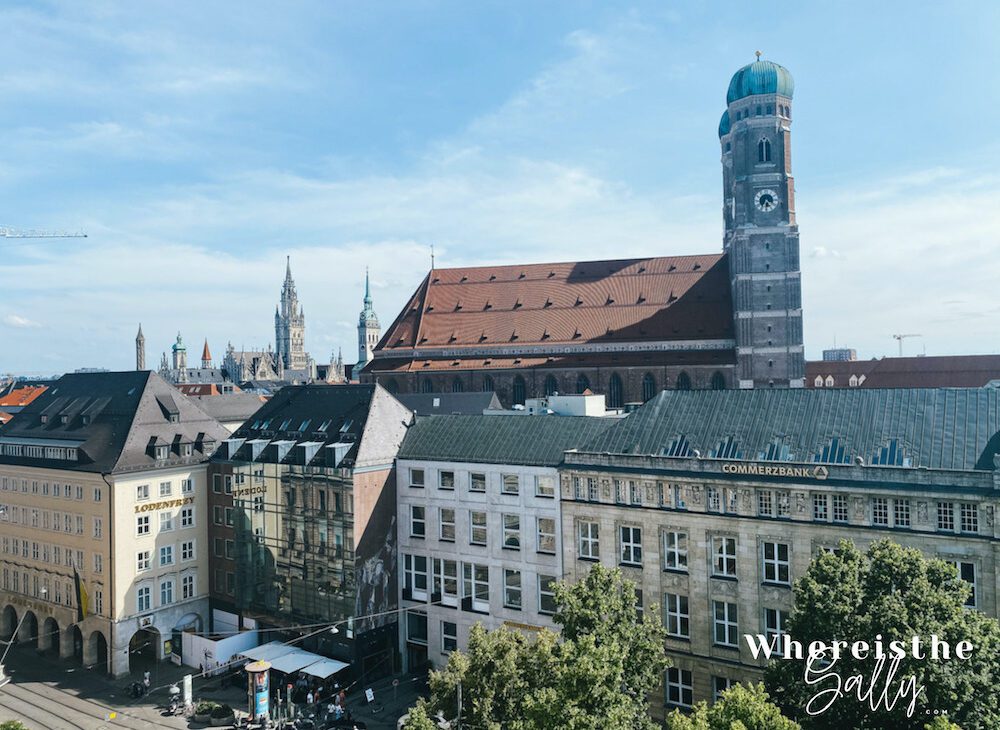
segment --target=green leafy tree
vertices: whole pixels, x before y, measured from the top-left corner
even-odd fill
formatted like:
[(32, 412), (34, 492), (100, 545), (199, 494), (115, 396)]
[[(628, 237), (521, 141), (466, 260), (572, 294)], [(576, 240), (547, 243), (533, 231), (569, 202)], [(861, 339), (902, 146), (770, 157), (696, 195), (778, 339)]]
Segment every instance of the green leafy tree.
[(419, 698), (416, 705), (408, 711), (402, 730), (438, 730), (437, 726), (430, 715), (427, 701), (423, 698)]
[(0, 730), (29, 730), (24, 724), (19, 721), (13, 720), (8, 720), (0, 723)]
[(960, 726), (951, 722), (943, 716), (938, 716), (931, 722), (924, 725), (924, 730), (961, 730)]
[(779, 708), (770, 702), (763, 684), (758, 683), (750, 686), (739, 684), (723, 692), (719, 700), (710, 706), (703, 701), (695, 705), (690, 715), (685, 715), (676, 710), (667, 717), (666, 726), (667, 730), (800, 730), (800, 725), (783, 716)]
[[(1000, 727), (1000, 695), (994, 689), (1000, 682), (1000, 623), (963, 605), (970, 591), (953, 566), (888, 540), (879, 540), (863, 554), (850, 541), (842, 541), (835, 553), (822, 553), (813, 560), (806, 575), (796, 582), (794, 609), (787, 628), (791, 638), (802, 643), (806, 653), (810, 642), (819, 641), (828, 644), (835, 639), (849, 642), (902, 641), (909, 650), (913, 636), (921, 636), (926, 645), (934, 634), (954, 648), (961, 641), (971, 642), (974, 651), (968, 660), (945, 660), (917, 659), (907, 652), (890, 680), (890, 666), (885, 666), (874, 684), (875, 711), (845, 684), (850, 676), (863, 676), (862, 691), (871, 685), (877, 664), (874, 654), (861, 661), (842, 650), (839, 661), (827, 670), (815, 667), (818, 674), (832, 673), (812, 686), (805, 683), (806, 660), (772, 660), (764, 679), (777, 704), (809, 729), (878, 728), (884, 730), (904, 730), (921, 724), (936, 711), (947, 711), (949, 719), (967, 730), (987, 730)], [(920, 690), (912, 717), (907, 716), (910, 694), (900, 699), (890, 711), (877, 701), (886, 684), (890, 701), (910, 675)], [(843, 694), (826, 710), (810, 718), (803, 708), (820, 691), (837, 688), (834, 674), (841, 679)], [(812, 708), (818, 710), (831, 695), (824, 695)]]
[(543, 629), (531, 640), (523, 633), (504, 628), (488, 631), (478, 625), (471, 630), (466, 652), (453, 652), (444, 670), (431, 673), (431, 712), (441, 712), (451, 720), (458, 715), (459, 684), (461, 688), (461, 717), (464, 725), (491, 730), (542, 730), (547, 728), (630, 730), (655, 727), (648, 715), (647, 694), (658, 686), (667, 664), (664, 648), (665, 635), (655, 606), (640, 614), (637, 610), (634, 584), (623, 579), (619, 570), (595, 566), (584, 580), (574, 585), (556, 584), (554, 591), (557, 610), (553, 620), (562, 628), (561, 635)]

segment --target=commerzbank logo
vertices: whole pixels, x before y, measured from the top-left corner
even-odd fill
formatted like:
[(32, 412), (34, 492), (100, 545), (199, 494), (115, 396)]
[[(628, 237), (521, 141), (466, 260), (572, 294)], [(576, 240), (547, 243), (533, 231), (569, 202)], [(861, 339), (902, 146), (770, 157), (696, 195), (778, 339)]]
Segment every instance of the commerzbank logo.
[(818, 480), (826, 480), (829, 475), (829, 469), (824, 465), (808, 466), (792, 466), (765, 464), (741, 463), (724, 463), (722, 467), (722, 472), (728, 474), (752, 476), (771, 476), (787, 478), (802, 478)]

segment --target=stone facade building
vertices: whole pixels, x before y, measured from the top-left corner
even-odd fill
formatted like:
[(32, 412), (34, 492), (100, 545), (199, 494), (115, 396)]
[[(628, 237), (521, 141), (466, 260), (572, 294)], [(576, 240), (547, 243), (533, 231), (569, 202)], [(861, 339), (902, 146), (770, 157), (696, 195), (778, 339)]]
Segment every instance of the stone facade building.
[(662, 389), (803, 387), (804, 369), (799, 251), (790, 150), (792, 79), (788, 71), (775, 63), (758, 60), (735, 73), (727, 93), (727, 108), (719, 127), (723, 172), (724, 233), (722, 254), (600, 261), (431, 269), (379, 343), (362, 377), (380, 382), (392, 392), (496, 391), (505, 405), (522, 404), (526, 398), (589, 391), (605, 394), (609, 408), (647, 401)]
[[(64, 375), (0, 432), (0, 634), (6, 640), (20, 624), (20, 638), (43, 650), (58, 647), (59, 655), (119, 677), (139, 663), (160, 660), (180, 651), (179, 631), (206, 629), (208, 621), (206, 460), (229, 433), (155, 373), (142, 371)], [(86, 599), (77, 599), (77, 580)]]
[(479, 622), (492, 629), (504, 625), (529, 631), (552, 626), (551, 615), (554, 609), (550, 583), (564, 575), (557, 468), (566, 449), (592, 439), (613, 424), (608, 419), (558, 416), (525, 418), (479, 415), (437, 415), (421, 418), (409, 430), (398, 457), (397, 522), (399, 526), (400, 606), (408, 609), (399, 643), (407, 671), (430, 665), (441, 669), (452, 649), (466, 649), (470, 627)]
[(1000, 617), (997, 508), (1000, 504), (997, 454), (1000, 430), (1000, 392), (993, 389), (863, 390), (773, 390), (760, 391), (663, 393), (580, 449), (567, 452), (561, 475), (564, 562), (568, 579), (580, 579), (595, 561), (618, 566), (639, 585), (645, 605), (657, 604), (668, 632), (667, 650), (672, 662), (660, 694), (651, 699), (654, 716), (713, 696), (733, 682), (760, 679), (763, 666), (753, 661), (743, 634), (780, 634), (792, 608), (792, 585), (818, 551), (834, 549), (842, 538), (862, 546), (883, 537), (953, 563), (973, 588), (969, 606)]

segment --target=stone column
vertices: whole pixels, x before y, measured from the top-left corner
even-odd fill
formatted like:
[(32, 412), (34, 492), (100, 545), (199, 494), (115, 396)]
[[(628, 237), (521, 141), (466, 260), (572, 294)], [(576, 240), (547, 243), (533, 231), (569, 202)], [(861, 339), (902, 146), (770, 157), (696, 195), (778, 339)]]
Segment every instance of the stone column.
[(59, 658), (65, 660), (72, 659), (74, 652), (74, 636), (73, 627), (72, 625), (61, 631), (60, 635), (59, 652)]
[(116, 678), (122, 677), (128, 675), (129, 671), (129, 657), (128, 650), (130, 634), (124, 627), (117, 625), (110, 626), (110, 636), (108, 652), (111, 669), (111, 674)]
[[(90, 667), (96, 663), (98, 659), (96, 648), (96, 641), (91, 641), (85, 636), (83, 640), (82, 659), (84, 667)], [(107, 667), (94, 667), (95, 670), (106, 671)]]
[(53, 637), (46, 628), (46, 624), (45, 620), (39, 620), (39, 626), (37, 646), (37, 650), (40, 652), (48, 651), (52, 645)]

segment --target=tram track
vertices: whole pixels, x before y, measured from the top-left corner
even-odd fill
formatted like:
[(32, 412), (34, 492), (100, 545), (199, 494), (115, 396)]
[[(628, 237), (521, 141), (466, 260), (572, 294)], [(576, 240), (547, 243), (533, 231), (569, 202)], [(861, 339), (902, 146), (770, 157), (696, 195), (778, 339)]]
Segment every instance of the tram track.
[(8, 684), (0, 694), (0, 707), (10, 712), (14, 713), (15, 717), (20, 717), (25, 719), (41, 730), (67, 730), (67, 728), (76, 728), (80, 730), (89, 730), (88, 728), (44, 707), (33, 704), (6, 691), (13, 685)]
[[(134, 706), (128, 705), (117, 709), (93, 700), (72, 695), (73, 701), (58, 698), (64, 692), (57, 687), (46, 683), (37, 683), (52, 690), (49, 694), (28, 687), (24, 684), (9, 683), (3, 690), (15, 688), (20, 692), (27, 693), (41, 699), (45, 703), (54, 703), (74, 712), (109, 725), (133, 728), (139, 726), (145, 726), (165, 728), (169, 730), (177, 730), (177, 726), (139, 716), (129, 712)], [(82, 730), (88, 729), (53, 712), (44, 709), (44, 705), (32, 704), (23, 697), (19, 697), (14, 693), (8, 693), (11, 697), (33, 708), (40, 708), (49, 714)], [(86, 705), (90, 711), (85, 711), (80, 708), (80, 704)], [(110, 713), (116, 713), (117, 717), (109, 719)], [(4, 693), (0, 690), (0, 699)], [(99, 711), (96, 715), (93, 710)]]

